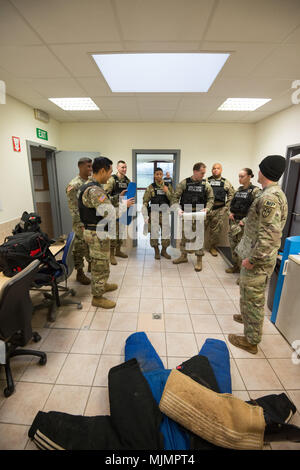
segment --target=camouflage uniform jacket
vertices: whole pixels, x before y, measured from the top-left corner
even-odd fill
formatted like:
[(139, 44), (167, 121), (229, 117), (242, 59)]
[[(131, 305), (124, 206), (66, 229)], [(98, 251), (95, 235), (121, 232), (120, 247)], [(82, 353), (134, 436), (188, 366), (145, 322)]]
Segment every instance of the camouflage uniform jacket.
[[(113, 194), (115, 189), (116, 183), (114, 176), (111, 176), (107, 182), (104, 186), (104, 189), (109, 196), (112, 203), (115, 207), (118, 207), (119, 203), (119, 194), (111, 195)], [(119, 181), (125, 180), (130, 181), (127, 177), (120, 178), (116, 175), (118, 177)]]
[(241, 259), (249, 258), (250, 263), (260, 266), (268, 266), (274, 270), (274, 264), (281, 241), (282, 231), (286, 222), (288, 211), (287, 199), (285, 195), (277, 183), (272, 183), (258, 194), (251, 206), (245, 221), (244, 234), (242, 240), (236, 249)]
[(80, 219), (78, 205), (78, 195), (80, 187), (92, 180), (90, 176), (88, 179), (89, 180), (85, 180), (78, 175), (76, 177), (71, 180), (66, 189), (66, 193), (68, 205), (72, 218), (72, 222), (73, 226), (78, 225), (83, 225)]
[[(142, 213), (144, 217), (148, 217), (148, 205), (151, 199), (151, 198), (155, 197), (155, 191), (152, 185), (153, 184), (150, 184), (145, 191), (143, 198), (143, 202)], [(171, 205), (172, 203), (174, 192), (172, 187), (169, 183), (168, 187), (168, 191), (165, 194), (169, 200)], [(163, 189), (165, 185), (165, 181), (162, 181), (161, 184), (155, 182), (159, 189)]]
[[(214, 195), (213, 190), (211, 186), (206, 179), (205, 185), (205, 189), (207, 200), (206, 205), (207, 213), (211, 210), (214, 204)], [(174, 193), (174, 195), (172, 203), (175, 204), (179, 204), (181, 197), (183, 193), (186, 188), (186, 179), (184, 179), (178, 184)]]
[[(230, 206), (230, 203), (233, 197), (235, 192), (234, 188), (230, 182), (230, 181), (225, 178), (222, 179), (226, 180), (224, 182), (224, 189), (227, 195), (225, 205), (228, 210)], [(212, 179), (216, 181), (221, 181), (222, 177), (221, 176), (218, 178), (213, 177), (210, 179)], [(210, 183), (210, 180), (208, 180), (208, 183)]]

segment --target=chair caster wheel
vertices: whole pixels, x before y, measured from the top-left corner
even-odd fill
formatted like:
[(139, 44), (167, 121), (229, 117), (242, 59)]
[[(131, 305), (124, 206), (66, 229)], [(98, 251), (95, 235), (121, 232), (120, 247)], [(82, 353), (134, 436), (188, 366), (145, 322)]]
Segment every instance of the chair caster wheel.
[(34, 342), (39, 342), (41, 340), (41, 336), (36, 332), (32, 334), (34, 335), (33, 336), (32, 338)]
[(70, 291), (71, 296), (75, 297), (74, 296), (76, 295), (76, 291), (72, 289)]
[(41, 357), (39, 361), (40, 366), (41, 365), (45, 365), (47, 362), (47, 357), (46, 355), (42, 357)]
[(78, 304), (77, 307), (77, 309), (82, 309), (83, 308), (82, 304)]
[(11, 396), (13, 394), (14, 390), (14, 388), (10, 389), (12, 388), (5, 388), (4, 391), (4, 396), (7, 397)]

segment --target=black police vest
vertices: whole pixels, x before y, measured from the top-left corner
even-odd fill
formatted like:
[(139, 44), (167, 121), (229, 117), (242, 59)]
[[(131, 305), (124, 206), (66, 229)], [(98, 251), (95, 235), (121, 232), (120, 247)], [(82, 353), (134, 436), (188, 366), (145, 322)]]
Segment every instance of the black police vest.
[[(101, 187), (101, 185), (97, 182), (92, 181), (92, 182), (87, 183), (82, 186), (79, 191), (78, 204), (80, 218), (82, 223), (84, 224), (85, 228), (87, 228), (87, 226), (95, 226), (104, 219), (104, 216), (99, 216), (96, 212), (96, 208), (90, 208), (84, 205), (82, 199), (83, 194), (86, 189), (93, 186), (97, 186)], [(106, 222), (104, 229), (106, 232), (108, 229), (108, 223)]]
[(214, 194), (214, 200), (215, 204), (217, 207), (221, 207), (225, 205), (227, 193), (224, 187), (225, 183), (225, 179), (223, 178), (217, 180), (213, 177), (212, 176), (208, 178), (208, 182), (209, 182), (213, 190)]
[(200, 181), (195, 181), (190, 178), (186, 178), (186, 188), (181, 195), (180, 204), (183, 211), (185, 205), (191, 205), (192, 209), (196, 209), (196, 205), (204, 205), (206, 208), (207, 198), (206, 191), (205, 178)]
[(171, 177), (170, 178), (164, 177), (163, 179), (166, 184), (167, 184), (167, 183), (172, 185), (173, 183), (173, 181)]
[[(166, 203), (169, 207), (170, 206), (170, 202), (168, 198), (162, 188), (155, 183), (157, 182), (153, 182), (151, 186), (154, 190), (154, 194), (155, 194), (150, 200), (150, 212), (151, 210), (151, 206), (154, 205), (159, 206), (159, 207), (154, 208), (157, 210), (161, 210), (160, 206)], [(168, 183), (165, 182), (165, 185), (168, 186)]]
[(253, 201), (253, 190), (257, 187), (251, 184), (248, 189), (243, 189), (241, 186), (235, 194), (231, 202), (230, 208), (230, 212), (234, 214), (236, 219), (240, 219), (244, 218), (247, 214)]
[(127, 190), (130, 180), (125, 176), (120, 181), (119, 178), (116, 176), (118, 175), (112, 175), (115, 181), (115, 184), (113, 190), (111, 194), (113, 196), (121, 193), (122, 191)]

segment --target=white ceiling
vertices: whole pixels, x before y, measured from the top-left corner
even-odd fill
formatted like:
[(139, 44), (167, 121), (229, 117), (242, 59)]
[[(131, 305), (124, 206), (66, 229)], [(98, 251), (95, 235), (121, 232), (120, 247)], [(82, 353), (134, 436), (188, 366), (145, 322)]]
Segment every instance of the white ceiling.
[[(27, 104), (46, 111), (54, 118), (60, 121), (118, 121), (213, 122), (255, 122), (292, 105), (292, 82), (300, 78), (300, 0), (38, 0), (0, 0), (0, 79), (5, 81), (8, 94), (17, 98)], [(112, 93), (92, 58), (91, 53), (122, 52), (165, 52), (224, 51), (232, 53), (224, 67), (207, 93), (179, 94), (158, 93), (152, 94)], [(217, 111), (218, 106), (229, 97), (272, 98), (270, 102), (254, 112), (227, 112)], [(49, 101), (48, 97), (79, 97), (90, 96), (100, 108), (99, 112), (65, 112)]]

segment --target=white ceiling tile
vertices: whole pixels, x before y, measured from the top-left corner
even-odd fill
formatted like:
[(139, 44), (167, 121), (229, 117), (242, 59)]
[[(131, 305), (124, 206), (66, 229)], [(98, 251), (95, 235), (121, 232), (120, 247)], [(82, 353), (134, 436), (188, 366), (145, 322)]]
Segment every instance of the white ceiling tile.
[(137, 102), (135, 97), (116, 97), (110, 96), (112, 97), (100, 97), (94, 98), (95, 103), (105, 112), (108, 111), (115, 111), (113, 110), (125, 112), (130, 110), (131, 111), (137, 111)]
[(141, 121), (140, 116), (137, 110), (132, 108), (128, 110), (116, 109), (107, 109), (105, 110), (105, 114), (109, 120), (116, 121)]
[(69, 73), (65, 69), (48, 49), (44, 46), (0, 46), (0, 62), (1, 66), (16, 77), (19, 78), (43, 78), (68, 77)]
[(227, 41), (281, 42), (299, 23), (300, 11), (300, 0), (225, 0), (220, 0), (217, 6), (205, 37), (206, 40)]
[(275, 51), (254, 70), (251, 76), (256, 77), (275, 77), (278, 79), (287, 79), (294, 80), (300, 78), (300, 53), (298, 44), (284, 44), (277, 47)]
[(0, 0), (0, 45), (34, 45), (43, 43), (41, 41), (34, 31), (28, 26), (24, 20), (13, 6), (6, 0)]
[(209, 17), (214, 4), (213, 0), (141, 0), (116, 0), (116, 6), (124, 41), (185, 41), (201, 40)]
[(272, 52), (277, 45), (269, 43), (249, 43), (227, 42), (216, 42), (204, 41), (202, 44), (201, 50), (211, 52), (213, 51), (218, 52), (229, 52), (230, 56), (227, 60), (219, 75), (217, 76), (228, 77), (245, 77), (263, 60)]
[(14, 4), (31, 25), (48, 44), (65, 43), (111, 41), (118, 41), (120, 38), (111, 3), (109, 0), (53, 0), (49, 1), (23, 0), (12, 0)]
[(245, 115), (245, 116), (241, 118), (241, 121), (244, 122), (254, 123), (258, 122), (263, 119), (264, 119), (272, 114), (272, 112), (271, 111), (267, 112), (263, 112), (255, 111), (254, 112), (250, 112)]
[(56, 78), (52, 79), (38, 79), (26, 80), (32, 87), (36, 91), (46, 98), (61, 97), (83, 97), (88, 95), (78, 84), (75, 79), (71, 78)]
[(289, 35), (285, 41), (287, 43), (294, 43), (299, 44), (300, 42), (300, 25), (298, 28)]
[(175, 110), (163, 109), (142, 109), (144, 108), (140, 109), (140, 113), (142, 120), (152, 121), (154, 120), (156, 121), (165, 120), (172, 121), (175, 113)]
[(88, 77), (99, 76), (99, 70), (94, 60), (91, 55), (92, 53), (115, 52), (123, 52), (123, 47), (121, 42), (104, 42), (102, 43), (76, 44), (50, 45), (50, 48), (53, 52), (65, 65), (74, 77)]
[(179, 122), (205, 122), (209, 117), (212, 113), (211, 111), (196, 110), (188, 109), (183, 110), (181, 109), (182, 110), (177, 110), (175, 115), (174, 117), (174, 121)]
[(212, 112), (216, 110), (222, 103), (225, 99), (222, 97), (209, 97), (203, 94), (203, 96), (197, 97), (192, 97), (184, 96), (181, 100), (178, 107), (178, 112), (185, 112), (198, 113), (205, 112), (207, 115), (207, 111)]
[(176, 41), (172, 42), (164, 41), (124, 41), (124, 49), (128, 52), (192, 52), (199, 51), (199, 41)]
[(106, 114), (104, 114), (101, 110), (97, 111), (79, 111), (75, 112), (73, 111), (69, 113), (76, 122), (89, 121), (106, 121), (108, 120)]
[(139, 97), (139, 95), (137, 99), (140, 109), (147, 110), (172, 110), (176, 109), (179, 103), (180, 99), (180, 97), (175, 97), (171, 96), (167, 97)]
[(92, 77), (90, 78), (87, 77), (83, 78), (77, 78), (78, 82), (83, 88), (90, 97), (94, 96), (110, 96), (112, 93), (107, 83), (100, 72), (99, 73), (99, 77), (97, 78)]
[(208, 122), (237, 122), (241, 120), (243, 116), (245, 116), (246, 112), (232, 111), (217, 111), (211, 115), (208, 119)]
[(291, 84), (290, 80), (278, 80), (274, 78), (266, 79), (268, 78), (259, 78), (255, 79), (251, 78), (225, 78), (217, 78), (209, 91), (210, 94), (228, 97), (251, 98), (272, 98), (277, 96), (288, 90)]

